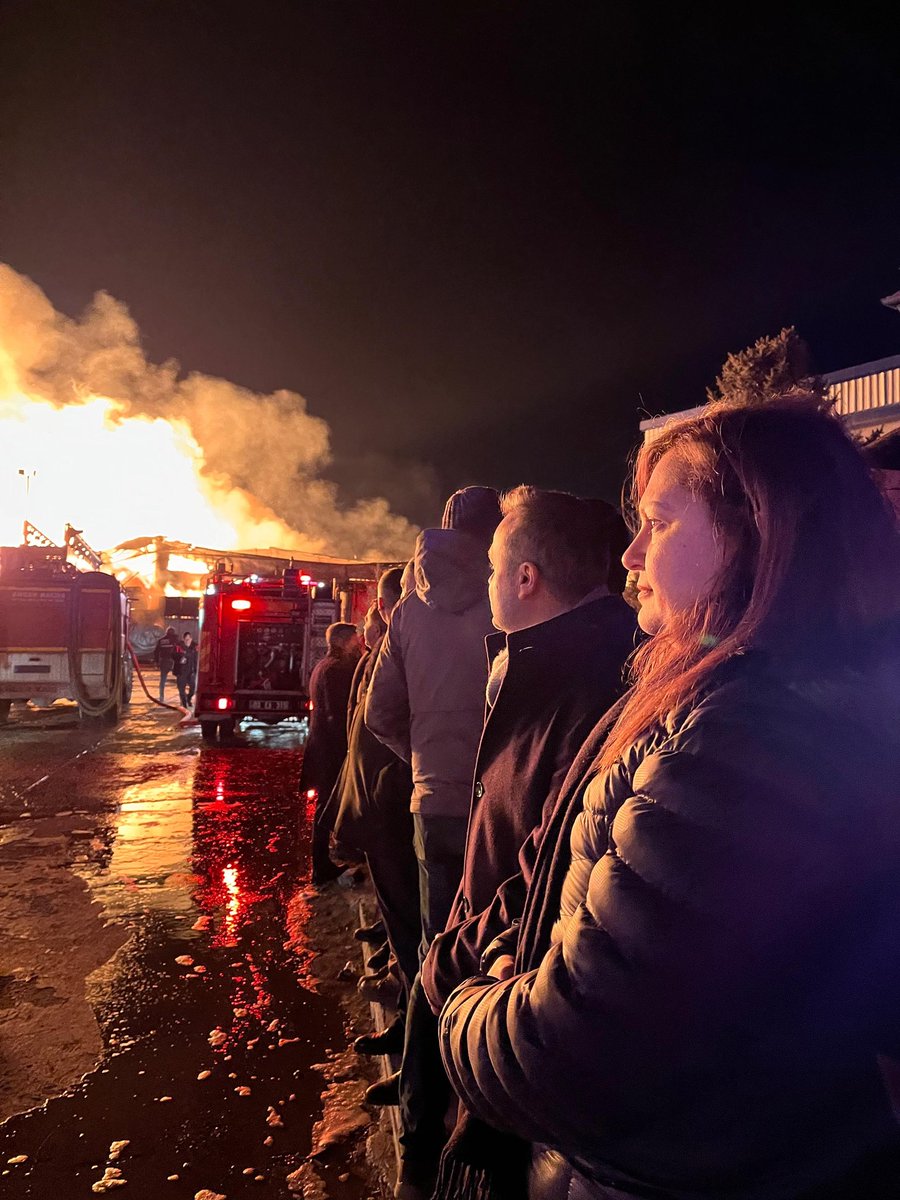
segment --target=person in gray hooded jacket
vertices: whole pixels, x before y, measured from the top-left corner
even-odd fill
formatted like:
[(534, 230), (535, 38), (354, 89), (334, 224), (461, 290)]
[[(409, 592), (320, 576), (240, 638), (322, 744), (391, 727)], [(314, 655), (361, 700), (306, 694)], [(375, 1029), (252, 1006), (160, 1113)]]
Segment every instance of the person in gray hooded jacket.
[(444, 927), (461, 876), (474, 765), (484, 719), (484, 698), (487, 674), (483, 640), (493, 629), (488, 593), (489, 564), (487, 551), (501, 516), (496, 490), (471, 486), (454, 493), (446, 504), (441, 529), (427, 529), (420, 534), (413, 559), (415, 587), (395, 608), (367, 694), (365, 720), (371, 732), (400, 757), (411, 763), (413, 782), (411, 801), (416, 855), (419, 868), (424, 954), (433, 937)]

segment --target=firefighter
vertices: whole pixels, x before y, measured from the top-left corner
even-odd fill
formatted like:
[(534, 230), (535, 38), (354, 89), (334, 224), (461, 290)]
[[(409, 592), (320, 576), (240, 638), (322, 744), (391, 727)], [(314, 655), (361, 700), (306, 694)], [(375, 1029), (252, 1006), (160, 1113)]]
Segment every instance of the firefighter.
[(184, 654), (184, 648), (177, 636), (175, 629), (170, 626), (158, 641), (154, 651), (154, 660), (160, 671), (159, 690), (159, 701), (164, 703), (167, 678), (170, 673), (174, 674), (177, 682), (178, 674), (178, 665)]
[(183, 637), (182, 642), (183, 651), (181, 657), (175, 662), (175, 676), (181, 703), (186, 708), (191, 709), (196, 683), (198, 660), (198, 651), (191, 632), (186, 632)]

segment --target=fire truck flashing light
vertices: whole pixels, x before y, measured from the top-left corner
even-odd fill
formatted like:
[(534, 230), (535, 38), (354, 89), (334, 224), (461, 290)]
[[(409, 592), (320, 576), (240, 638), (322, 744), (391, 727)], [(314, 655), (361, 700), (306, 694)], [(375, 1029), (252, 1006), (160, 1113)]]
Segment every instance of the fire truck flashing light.
[(251, 600), (239, 598), (231, 601), (231, 609), (242, 611), (249, 610), (251, 606)]

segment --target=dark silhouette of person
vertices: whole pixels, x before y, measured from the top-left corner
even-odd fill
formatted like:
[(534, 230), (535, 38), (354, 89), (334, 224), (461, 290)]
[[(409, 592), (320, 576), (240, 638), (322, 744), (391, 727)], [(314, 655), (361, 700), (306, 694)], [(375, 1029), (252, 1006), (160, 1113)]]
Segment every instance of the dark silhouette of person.
[(160, 670), (159, 691), (159, 700), (164, 703), (165, 697), (165, 688), (168, 675), (173, 672), (177, 681), (177, 667), (180, 660), (183, 656), (183, 647), (174, 628), (169, 626), (157, 643), (154, 652), (154, 660)]
[(182, 640), (183, 653), (175, 664), (175, 676), (181, 702), (185, 708), (191, 708), (196, 685), (198, 662), (198, 650), (191, 633), (186, 632)]
[(352, 681), (360, 654), (359, 637), (355, 626), (347, 623), (334, 623), (326, 631), (327, 654), (315, 665), (310, 678), (310, 707), (309, 732), (301, 772), (300, 789), (302, 797), (315, 791), (316, 813), (313, 831), (312, 852), (313, 861), (312, 874), (313, 884), (323, 884), (336, 877), (341, 871), (330, 860), (328, 850), (331, 822), (328, 818), (327, 806), (347, 752), (347, 713)]

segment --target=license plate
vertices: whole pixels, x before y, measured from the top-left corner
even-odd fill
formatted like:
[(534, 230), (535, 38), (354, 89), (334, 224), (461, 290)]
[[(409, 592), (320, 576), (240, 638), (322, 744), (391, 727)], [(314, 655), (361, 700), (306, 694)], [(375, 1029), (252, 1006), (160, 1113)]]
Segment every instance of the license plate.
[(252, 700), (248, 702), (248, 707), (251, 712), (289, 712), (291, 703), (288, 699), (264, 699), (262, 700)]

